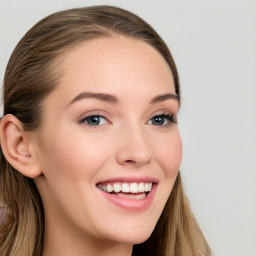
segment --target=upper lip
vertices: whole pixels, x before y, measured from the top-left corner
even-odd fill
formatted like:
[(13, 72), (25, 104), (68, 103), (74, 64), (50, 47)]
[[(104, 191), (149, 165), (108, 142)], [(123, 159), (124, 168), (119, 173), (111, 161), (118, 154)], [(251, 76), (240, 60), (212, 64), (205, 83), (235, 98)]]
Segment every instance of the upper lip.
[(136, 183), (143, 182), (159, 183), (158, 179), (155, 178), (150, 176), (125, 176), (123, 177), (116, 177), (104, 180), (101, 181), (96, 184), (108, 183), (123, 182), (131, 183), (134, 182)]

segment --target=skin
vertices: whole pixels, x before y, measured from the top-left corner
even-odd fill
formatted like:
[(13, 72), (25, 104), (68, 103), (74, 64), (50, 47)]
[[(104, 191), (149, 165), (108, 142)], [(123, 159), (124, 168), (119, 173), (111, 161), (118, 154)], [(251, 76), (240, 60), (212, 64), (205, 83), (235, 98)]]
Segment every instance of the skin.
[[(70, 255), (74, 256), (91, 255), (114, 255), (127, 256), (132, 254), (132, 245), (145, 241), (151, 234), (160, 216), (174, 184), (180, 166), (182, 155), (182, 147), (177, 124), (164, 118), (164, 125), (154, 124), (153, 117), (168, 112), (176, 120), (179, 107), (177, 99), (166, 99), (151, 104), (152, 99), (159, 95), (176, 94), (171, 70), (161, 55), (153, 48), (144, 42), (123, 37), (117, 37), (103, 38), (81, 43), (64, 54), (58, 67), (62, 72), (61, 80), (54, 91), (45, 99), (43, 107), (43, 121), (39, 131), (30, 136), (28, 149), (23, 147), (21, 151), (26, 159), (32, 159), (36, 170), (34, 179), (42, 198), (45, 210), (46, 222), (44, 252), (43, 256)], [(96, 186), (99, 182), (118, 177), (140, 177), (149, 175), (158, 181), (156, 192), (152, 203), (146, 211), (134, 212), (122, 208), (105, 199), (102, 194)], [(104, 93), (113, 95), (119, 102), (115, 103), (95, 98), (84, 98), (71, 103), (74, 98), (82, 92)], [(84, 118), (91, 115), (102, 115), (100, 125), (90, 125)]]

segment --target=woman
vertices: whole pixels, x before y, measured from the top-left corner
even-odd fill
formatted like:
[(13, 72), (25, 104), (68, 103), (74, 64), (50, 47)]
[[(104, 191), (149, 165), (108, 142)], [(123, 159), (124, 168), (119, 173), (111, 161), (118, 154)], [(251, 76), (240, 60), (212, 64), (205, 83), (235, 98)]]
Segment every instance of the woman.
[(73, 9), (53, 14), (39, 22), (20, 40), (9, 61), (4, 80), (4, 115), (1, 121), (1, 137), (0, 204), (6, 209), (8, 218), (1, 224), (0, 255), (44, 255), (160, 255), (210, 255), (210, 249), (190, 209), (183, 191), (179, 171), (182, 153), (182, 149), (177, 122), (177, 115), (180, 103), (180, 92), (178, 75), (174, 61), (166, 45), (156, 32), (145, 22), (130, 12), (115, 7), (103, 6), (96, 6), (87, 8)]

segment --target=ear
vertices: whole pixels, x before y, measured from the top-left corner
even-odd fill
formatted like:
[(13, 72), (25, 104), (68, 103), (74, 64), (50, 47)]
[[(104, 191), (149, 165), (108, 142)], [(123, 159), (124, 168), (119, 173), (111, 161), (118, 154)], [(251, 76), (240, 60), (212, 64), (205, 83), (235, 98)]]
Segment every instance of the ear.
[(6, 114), (1, 120), (0, 131), (0, 138), (2, 151), (6, 159), (12, 167), (24, 175), (30, 178), (34, 178), (40, 175), (41, 173), (40, 169), (37, 164), (36, 160), (34, 159), (32, 150), (33, 148), (33, 137), (31, 132), (26, 132), (23, 127), (20, 121), (14, 116), (10, 114)]

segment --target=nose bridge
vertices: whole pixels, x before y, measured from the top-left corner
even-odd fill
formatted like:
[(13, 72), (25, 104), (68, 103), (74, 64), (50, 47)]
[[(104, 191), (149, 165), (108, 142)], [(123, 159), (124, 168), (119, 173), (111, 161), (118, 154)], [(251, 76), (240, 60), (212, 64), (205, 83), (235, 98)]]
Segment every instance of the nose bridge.
[(119, 145), (117, 153), (117, 161), (122, 164), (127, 163), (131, 163), (137, 165), (141, 165), (149, 163), (152, 157), (152, 149), (151, 149), (147, 134), (143, 125), (134, 122), (129, 125), (130, 126), (122, 127), (119, 136)]

